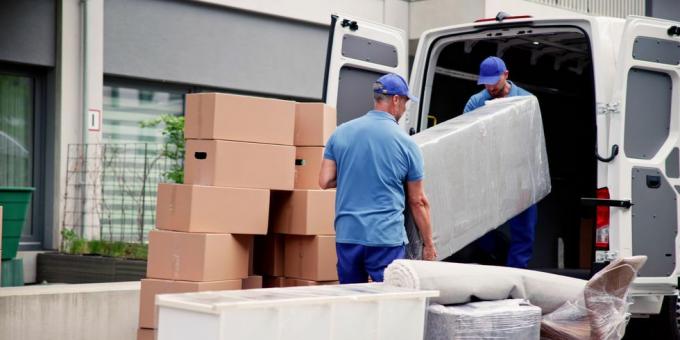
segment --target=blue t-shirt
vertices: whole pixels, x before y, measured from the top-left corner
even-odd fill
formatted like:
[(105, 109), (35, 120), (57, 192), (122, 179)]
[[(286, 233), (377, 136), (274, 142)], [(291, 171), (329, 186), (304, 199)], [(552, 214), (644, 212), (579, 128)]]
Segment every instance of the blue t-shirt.
[(327, 142), (323, 158), (335, 161), (337, 169), (336, 215), (335, 219), (336, 235), (336, 242), (374, 246), (398, 246), (408, 243), (404, 223), (405, 195), (405, 185), (407, 181), (419, 181), (424, 176), (422, 155), (418, 147), (400, 127), (394, 117), (388, 113), (374, 110), (360, 117), (339, 126)]
[[(466, 104), (463, 112), (466, 113), (474, 110), (485, 105), (485, 101), (493, 99), (493, 98), (486, 89), (485, 89), (472, 96)], [(511, 86), (510, 90), (507, 97), (522, 96), (529, 96), (533, 94), (521, 88), (513, 83), (509, 81), (508, 82)]]

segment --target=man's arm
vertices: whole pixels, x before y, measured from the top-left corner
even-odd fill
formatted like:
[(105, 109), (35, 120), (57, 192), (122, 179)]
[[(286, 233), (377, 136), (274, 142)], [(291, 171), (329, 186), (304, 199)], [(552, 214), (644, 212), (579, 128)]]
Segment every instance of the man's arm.
[(422, 179), (417, 181), (411, 181), (407, 182), (408, 203), (424, 244), (423, 253), (423, 260), (436, 260), (437, 255), (432, 236), (432, 229), (430, 215), (430, 207), (429, 202), (424, 192)]
[(335, 188), (337, 183), (336, 182), (337, 173), (336, 162), (332, 160), (328, 159), (323, 159), (319, 176), (319, 186), (323, 189), (328, 189)]

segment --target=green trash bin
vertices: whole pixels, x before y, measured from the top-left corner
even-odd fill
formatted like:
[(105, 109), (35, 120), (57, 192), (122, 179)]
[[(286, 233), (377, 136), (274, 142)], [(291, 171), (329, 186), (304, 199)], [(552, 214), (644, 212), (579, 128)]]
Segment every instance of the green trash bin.
[(23, 259), (19, 258), (8, 260), (2, 260), (0, 266), (1, 271), (0, 278), (0, 287), (11, 287), (22, 286), (24, 285), (23, 272)]
[(0, 187), (0, 204), (3, 208), (2, 219), (2, 260), (9, 260), (16, 257), (18, 247), (23, 228), (26, 222), (28, 212), (28, 208), (31, 201), (32, 194), (35, 189), (31, 187)]

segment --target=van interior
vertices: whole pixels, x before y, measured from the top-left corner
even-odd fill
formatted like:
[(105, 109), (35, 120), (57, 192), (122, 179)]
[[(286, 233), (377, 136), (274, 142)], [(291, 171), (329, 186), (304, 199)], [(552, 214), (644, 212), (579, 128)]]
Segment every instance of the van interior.
[[(543, 122), (553, 191), (538, 204), (539, 214), (533, 257), (528, 267), (550, 271), (557, 269), (582, 273), (589, 269), (594, 257), (593, 244), (595, 210), (591, 207), (583, 207), (580, 202), (581, 197), (594, 197), (597, 186), (596, 131), (595, 115), (596, 109), (592, 59), (589, 39), (583, 31), (573, 27), (551, 28), (526, 28), (498, 29), (442, 38), (432, 46), (426, 80), (432, 86), (423, 93), (422, 112), (428, 113), (427, 121), (420, 121), (429, 127), (460, 115), (469, 97), (483, 89), (476, 81), (480, 63), (488, 56), (498, 56), (504, 60), (509, 71), (509, 79), (515, 84), (534, 94), (539, 100)], [(450, 261), (492, 264), (505, 264), (509, 234), (505, 225), (496, 231), (501, 242), (495, 254), (483, 254), (472, 244), (451, 257)]]

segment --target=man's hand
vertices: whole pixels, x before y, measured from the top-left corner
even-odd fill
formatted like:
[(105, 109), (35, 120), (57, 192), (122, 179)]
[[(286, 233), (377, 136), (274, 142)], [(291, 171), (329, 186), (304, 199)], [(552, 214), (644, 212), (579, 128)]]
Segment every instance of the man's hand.
[(434, 244), (426, 244), (423, 248), (423, 260), (430, 261), (435, 261), (437, 257), (437, 255), (436, 250)]

